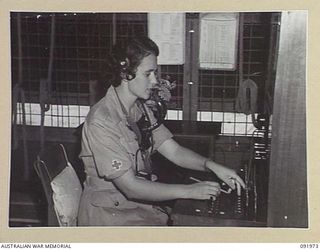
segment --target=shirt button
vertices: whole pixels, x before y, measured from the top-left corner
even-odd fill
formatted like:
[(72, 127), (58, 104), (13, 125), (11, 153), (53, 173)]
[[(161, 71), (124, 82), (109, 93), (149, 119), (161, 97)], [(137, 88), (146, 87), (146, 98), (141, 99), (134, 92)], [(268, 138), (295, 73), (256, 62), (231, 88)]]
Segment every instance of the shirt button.
[(119, 206), (119, 202), (118, 201), (114, 203), (115, 206)]

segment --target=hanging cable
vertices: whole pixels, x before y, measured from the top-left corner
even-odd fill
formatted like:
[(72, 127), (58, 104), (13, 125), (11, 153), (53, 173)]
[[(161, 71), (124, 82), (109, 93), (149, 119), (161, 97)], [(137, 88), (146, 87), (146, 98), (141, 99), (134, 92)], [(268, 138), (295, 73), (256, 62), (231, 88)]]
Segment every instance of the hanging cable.
[(27, 143), (26, 119), (25, 104), (25, 93), (22, 87), (23, 77), (23, 72), (22, 55), (23, 57), (22, 49), (21, 26), (21, 16), (19, 12), (17, 15), (17, 23), (18, 45), (18, 82), (14, 86), (12, 92), (12, 132), (12, 149), (14, 150), (18, 149), (19, 145), (18, 131), (17, 124), (17, 106), (20, 98), (21, 115), (22, 121), (22, 132), (23, 152), (24, 164), (23, 173), (23, 177), (26, 181), (29, 177), (29, 163)]
[[(15, 150), (17, 149), (19, 145), (19, 141), (17, 133), (17, 106), (19, 98), (19, 96), (21, 92), (21, 85), (23, 77), (22, 55), (22, 49), (21, 28), (21, 17), (20, 13), (17, 13), (17, 19), (18, 49), (18, 81), (14, 86), (12, 90), (12, 115), (13, 121), (12, 119), (13, 125), (13, 129), (12, 133), (13, 139), (12, 149)], [(22, 118), (26, 115), (22, 113)]]
[(118, 14), (114, 13), (112, 15), (112, 45), (114, 46), (116, 44), (117, 36), (116, 37), (117, 33), (117, 29), (116, 24), (117, 17), (116, 15)]
[(41, 111), (40, 135), (40, 149), (42, 150), (44, 146), (45, 134), (44, 130), (45, 116), (45, 112), (49, 111), (50, 109), (51, 88), (52, 81), (53, 61), (54, 57), (55, 39), (55, 17), (54, 13), (51, 17), (51, 22), (50, 43), (50, 50), (49, 55), (48, 72), (47, 79), (40, 79), (39, 96), (39, 100)]
[(20, 88), (19, 84), (15, 84), (12, 90), (12, 146), (12, 150), (16, 150), (18, 148), (19, 144), (19, 142), (17, 132), (17, 107), (19, 95)]

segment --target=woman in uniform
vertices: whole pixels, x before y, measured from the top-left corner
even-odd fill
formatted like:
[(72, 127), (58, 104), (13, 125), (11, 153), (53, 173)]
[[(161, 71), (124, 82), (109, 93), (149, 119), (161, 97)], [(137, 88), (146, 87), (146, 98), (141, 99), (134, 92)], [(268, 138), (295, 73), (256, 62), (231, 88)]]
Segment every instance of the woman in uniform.
[(156, 151), (177, 165), (188, 169), (213, 172), (234, 190), (237, 182), (244, 188), (244, 182), (234, 171), (212, 161), (180, 145), (172, 139), (173, 134), (162, 124), (150, 132), (145, 133), (141, 132), (141, 121), (156, 122), (152, 112), (141, 100), (148, 100), (153, 88), (157, 83), (157, 58), (159, 50), (156, 44), (147, 37), (139, 37), (131, 40), (121, 46), (115, 46), (112, 55), (114, 68), (112, 72), (114, 76), (110, 81), (112, 85), (108, 90), (104, 98), (91, 108), (83, 127), (82, 134), (82, 148), (80, 156), (84, 163), (87, 177), (85, 181), (79, 209), (78, 226), (133, 226), (142, 225), (146, 226), (167, 225), (168, 215), (151, 203), (176, 199), (214, 199), (220, 192), (219, 183), (206, 181), (192, 184), (167, 184), (153, 181), (150, 164), (150, 154)]

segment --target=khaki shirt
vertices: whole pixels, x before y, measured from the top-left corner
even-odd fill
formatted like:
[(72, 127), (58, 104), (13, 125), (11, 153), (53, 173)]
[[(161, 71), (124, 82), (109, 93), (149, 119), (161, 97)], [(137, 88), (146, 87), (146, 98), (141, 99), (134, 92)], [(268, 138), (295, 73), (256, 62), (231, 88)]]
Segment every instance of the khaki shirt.
[[(143, 167), (143, 162), (141, 156), (138, 152), (139, 148), (135, 133), (129, 129), (125, 115), (122, 110), (120, 104), (113, 87), (110, 87), (105, 97), (92, 107), (87, 117), (83, 127), (82, 136), (82, 148), (80, 156), (84, 163), (87, 176), (84, 186), (84, 191), (80, 203), (78, 220), (78, 224), (90, 226), (99, 225), (165, 225), (167, 220), (167, 215), (158, 210), (151, 205), (138, 202), (130, 201), (117, 189), (112, 180), (122, 175), (131, 168), (135, 171), (137, 161), (140, 171)], [(155, 150), (166, 140), (172, 137), (171, 133), (163, 124), (153, 131), (153, 139), (154, 143), (153, 148)], [(141, 111), (135, 106), (131, 115), (137, 120), (141, 117)], [(154, 119), (150, 111), (149, 115)]]

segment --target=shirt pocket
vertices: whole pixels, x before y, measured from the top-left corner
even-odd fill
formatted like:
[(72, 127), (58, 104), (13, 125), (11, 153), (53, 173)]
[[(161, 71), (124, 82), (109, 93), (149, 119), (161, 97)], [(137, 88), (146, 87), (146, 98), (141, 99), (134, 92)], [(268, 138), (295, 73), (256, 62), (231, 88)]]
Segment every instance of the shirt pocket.
[(112, 190), (108, 190), (94, 191), (91, 196), (90, 201), (93, 206), (100, 207), (110, 208), (125, 209), (130, 209), (137, 208), (136, 202), (128, 201), (119, 191), (110, 189)]

